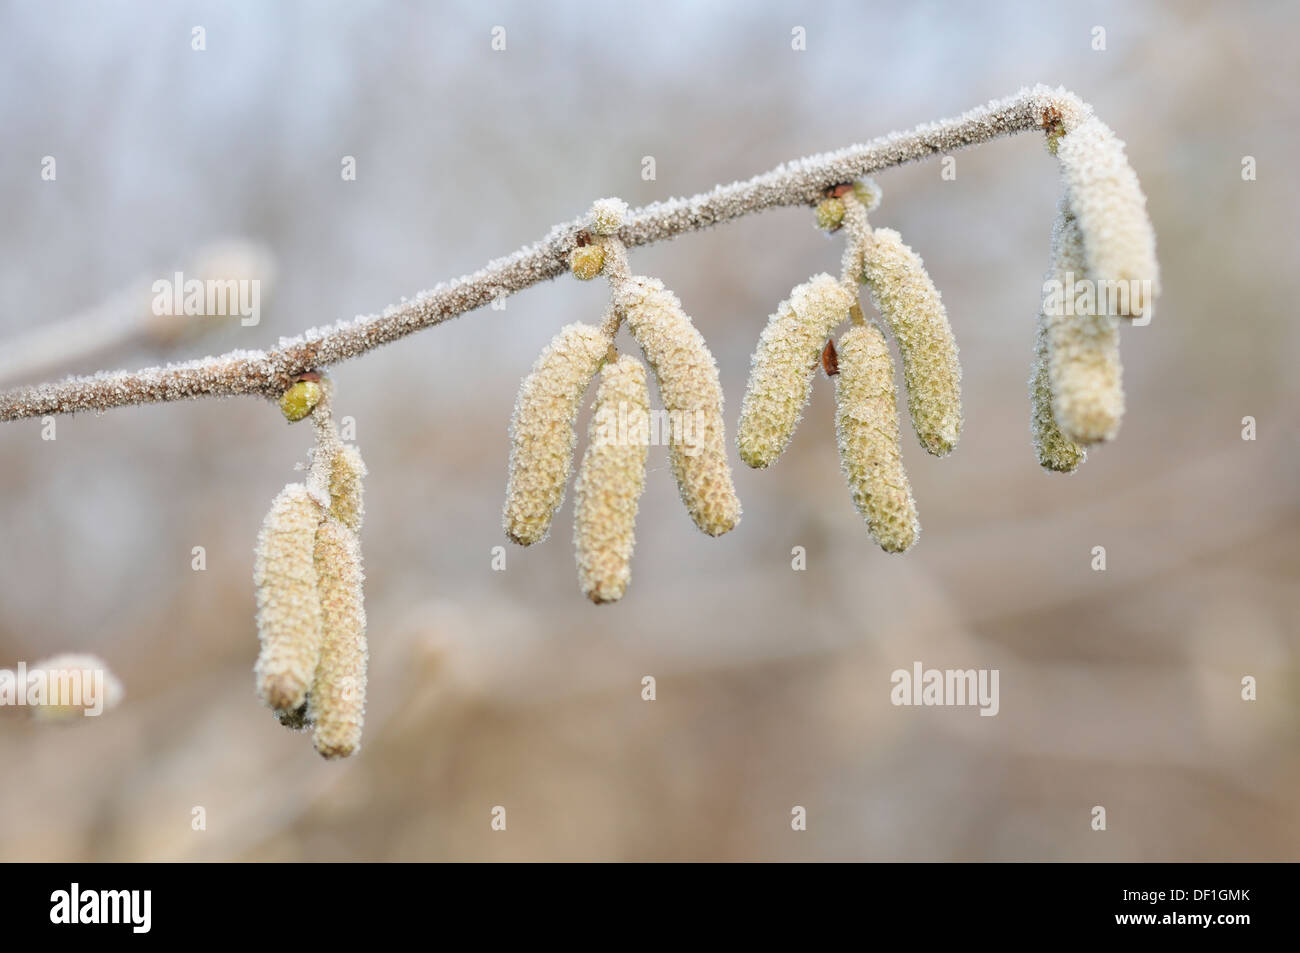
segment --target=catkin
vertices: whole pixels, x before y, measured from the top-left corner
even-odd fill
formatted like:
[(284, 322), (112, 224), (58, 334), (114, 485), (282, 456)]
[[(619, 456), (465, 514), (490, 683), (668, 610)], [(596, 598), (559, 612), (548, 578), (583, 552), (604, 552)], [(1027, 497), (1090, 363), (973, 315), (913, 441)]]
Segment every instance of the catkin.
[(900, 346), (911, 421), (921, 444), (931, 455), (944, 456), (958, 443), (962, 422), (960, 386), (961, 373), (956, 345), (942, 301), (921, 260), (894, 230), (881, 228), (869, 233), (863, 249), (863, 280), (869, 285), (872, 299)]
[(317, 667), (308, 700), (308, 718), (313, 725), (313, 744), (324, 758), (347, 757), (360, 745), (364, 717), (368, 654), (366, 638), (366, 620), (362, 595), (363, 578), (360, 549), (355, 533), (338, 521), (330, 519), (321, 523), (315, 537), (314, 557), (318, 580), (323, 635)]
[(584, 324), (572, 324), (562, 328), (543, 351), (520, 387), (511, 426), (512, 447), (503, 523), (510, 540), (528, 546), (546, 537), (553, 514), (561, 503), (571, 468), (575, 442), (574, 423), (582, 395), (608, 353), (609, 339), (599, 328)]
[(852, 327), (841, 336), (838, 346), (838, 373), (835, 377), (837, 439), (844, 473), (855, 505), (866, 521), (873, 538), (887, 552), (903, 552), (915, 542), (919, 529), (915, 504), (901, 458), (898, 417), (895, 400), (893, 363), (883, 334), (873, 323)]
[(1154, 297), (1160, 290), (1154, 231), (1146, 211), (1146, 200), (1135, 172), (1126, 159), (1123, 142), (1101, 121), (1091, 116), (1060, 138), (1055, 145), (1072, 211), (1077, 219), (1086, 258), (1088, 277), (1095, 282), (1124, 281), (1129, 294), (1117, 296), (1112, 314), (1149, 319), (1153, 314)]
[(1031, 431), (1034, 447), (1040, 466), (1051, 471), (1066, 473), (1074, 472), (1086, 459), (1086, 450), (1062, 433), (1054, 417), (1052, 393), (1049, 370), (1047, 315), (1040, 313), (1037, 323), (1035, 342), (1035, 355), (1029, 385), (1031, 404)]
[(726, 454), (723, 395), (715, 361), (702, 336), (684, 312), (678, 299), (656, 279), (633, 278), (621, 283), (616, 296), (626, 312), (628, 324), (655, 373), (661, 398), (676, 429), (670, 448), (670, 461), (681, 497), (696, 525), (707, 534), (716, 537), (734, 528), (741, 518), (741, 507), (733, 486)]
[(261, 648), (255, 669), (259, 694), (268, 706), (278, 711), (292, 711), (303, 704), (319, 659), (321, 642), (321, 607), (317, 589), (317, 573), (314, 557), (316, 533), (323, 513), (303, 484), (293, 483), (285, 487), (273, 502), (260, 531), (255, 554), (254, 579), (257, 595), (257, 619)]
[(819, 357), (832, 330), (846, 318), (854, 300), (840, 283), (826, 274), (821, 274), (794, 289), (788, 301), (782, 301), (762, 332), (752, 361), (749, 381), (742, 403), (737, 438), (740, 457), (749, 467), (764, 468), (775, 462), (787, 447), (809, 398)]
[(1048, 373), (1055, 419), (1064, 435), (1077, 444), (1086, 445), (1114, 438), (1119, 428), (1125, 404), (1119, 348), (1119, 318), (1096, 312), (1088, 303), (1086, 295), (1076, 300), (1074, 282), (1083, 280), (1086, 266), (1082, 236), (1068, 201), (1062, 199), (1053, 231), (1051, 280), (1057, 281), (1063, 290), (1059, 300), (1046, 295), (1041, 320), (1045, 328)]
[(624, 595), (630, 580), (630, 562), (635, 544), (634, 525), (645, 480), (648, 440), (649, 399), (645, 366), (631, 355), (624, 355), (602, 368), (589, 433), (589, 442), (575, 484), (575, 553), (581, 590), (594, 604), (614, 602)]
[(329, 478), (330, 514), (355, 534), (360, 531), (364, 515), (362, 481), (367, 471), (359, 452), (353, 445), (339, 445), (331, 457)]

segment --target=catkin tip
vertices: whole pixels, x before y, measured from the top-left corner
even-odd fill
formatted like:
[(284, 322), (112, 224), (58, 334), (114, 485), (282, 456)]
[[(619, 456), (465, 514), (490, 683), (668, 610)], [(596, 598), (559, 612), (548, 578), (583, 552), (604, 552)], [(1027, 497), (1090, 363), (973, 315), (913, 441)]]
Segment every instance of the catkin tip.
[(761, 334), (752, 362), (749, 380), (742, 403), (737, 433), (739, 455), (744, 463), (753, 468), (764, 468), (775, 462), (788, 446), (809, 398), (819, 358), (833, 329), (844, 320), (853, 304), (853, 297), (832, 276), (822, 273), (794, 289), (789, 299), (780, 303)]
[(512, 444), (503, 525), (508, 538), (522, 545), (531, 545), (546, 537), (554, 512), (561, 504), (571, 468), (575, 441), (574, 422), (583, 393), (609, 353), (609, 338), (598, 328), (584, 324), (572, 324), (562, 328), (543, 351), (521, 384), (511, 425)]

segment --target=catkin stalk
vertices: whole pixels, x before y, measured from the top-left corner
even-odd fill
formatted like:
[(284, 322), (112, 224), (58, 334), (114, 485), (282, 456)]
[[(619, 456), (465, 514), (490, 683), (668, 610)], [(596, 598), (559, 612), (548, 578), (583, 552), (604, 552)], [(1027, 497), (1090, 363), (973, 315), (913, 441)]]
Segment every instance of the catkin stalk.
[(255, 669), (259, 694), (269, 708), (289, 713), (303, 705), (319, 659), (321, 642), (321, 608), (317, 587), (318, 581), (314, 553), (317, 528), (323, 513), (303, 484), (295, 483), (287, 485), (273, 502), (260, 531), (255, 554), (254, 577), (258, 603), (257, 618), (261, 648)]
[(893, 363), (884, 336), (874, 324), (856, 325), (842, 335), (838, 345), (838, 373), (835, 377), (837, 438), (843, 471), (855, 506), (863, 516), (874, 539), (886, 552), (903, 552), (915, 542), (919, 529), (915, 504), (901, 458), (898, 415), (895, 400)]
[(589, 433), (589, 442), (575, 484), (575, 554), (581, 591), (594, 603), (609, 603), (623, 598), (630, 580), (630, 563), (635, 543), (634, 526), (644, 485), (648, 446), (649, 399), (645, 366), (631, 355), (624, 355), (602, 368)]
[(609, 351), (609, 338), (598, 328), (584, 324), (571, 324), (561, 329), (543, 351), (520, 387), (511, 427), (512, 447), (503, 523), (510, 540), (528, 546), (546, 537), (553, 515), (561, 503), (571, 469), (575, 443), (574, 422), (582, 396)]
[(940, 297), (919, 256), (903, 242), (897, 230), (878, 228), (863, 240), (863, 278), (870, 288), (872, 299), (898, 342), (901, 353), (910, 414), (915, 431), (923, 447), (933, 455), (944, 456), (958, 443), (962, 422), (960, 383), (961, 375), (957, 347)]
[(1159, 278), (1153, 227), (1146, 211), (1146, 200), (1136, 175), (1125, 156), (1124, 145), (1104, 123), (1090, 116), (1059, 139), (1055, 149), (1065, 183), (1070, 207), (1077, 221), (1085, 256), (1087, 276), (1095, 282), (1121, 282), (1113, 301), (1115, 307), (1098, 308), (1099, 312), (1149, 320), (1153, 314), (1154, 296), (1159, 293)]
[(752, 362), (748, 385), (742, 402), (737, 441), (741, 459), (750, 467), (763, 468), (774, 462), (786, 449), (811, 394), (813, 380), (820, 355), (832, 330), (847, 318), (854, 299), (832, 276), (821, 273), (793, 290), (788, 300), (780, 303), (761, 334)]
[[(1052, 267), (1048, 285), (1062, 290), (1060, 295), (1046, 294), (1041, 319), (1046, 328), (1047, 364), (1055, 419), (1063, 434), (1077, 444), (1086, 445), (1112, 439), (1118, 432), (1125, 405), (1119, 344), (1119, 318), (1107, 315), (1097, 308), (1092, 285), (1082, 283), (1087, 275), (1083, 238), (1067, 198), (1062, 199), (1055, 223), (1052, 244)], [(1076, 295), (1076, 288), (1083, 288), (1083, 295)]]
[(663, 403), (675, 428), (670, 447), (670, 461), (683, 503), (699, 529), (711, 536), (718, 536), (737, 526), (742, 512), (735, 492), (726, 455), (723, 395), (716, 364), (703, 338), (682, 309), (679, 300), (656, 279), (630, 278), (616, 288), (616, 298), (626, 313), (628, 325), (654, 371)]
[(324, 758), (346, 757), (359, 748), (364, 720), (368, 657), (360, 548), (354, 533), (340, 522), (330, 519), (321, 523), (316, 535), (314, 556), (318, 576), (323, 635), (319, 660), (309, 697), (309, 719), (313, 726), (313, 744)]

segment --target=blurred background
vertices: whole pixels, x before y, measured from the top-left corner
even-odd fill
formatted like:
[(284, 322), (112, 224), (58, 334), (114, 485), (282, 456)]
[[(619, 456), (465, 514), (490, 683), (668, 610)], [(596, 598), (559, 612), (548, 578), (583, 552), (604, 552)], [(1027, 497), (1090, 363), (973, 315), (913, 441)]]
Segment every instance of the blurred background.
[[(1029, 441), (1026, 381), (1059, 178), (1040, 140), (1028, 134), (959, 153), (951, 182), (937, 160), (879, 174), (885, 198), (872, 223), (896, 228), (924, 258), (944, 297), (962, 351), (966, 424), (958, 453), (929, 459), (905, 424), (904, 451), (925, 532), (906, 557), (879, 552), (852, 506), (837, 466), (830, 387), (822, 378), (788, 454), (770, 471), (735, 470), (745, 521), (717, 541), (700, 535), (681, 508), (662, 448), (652, 448), (630, 592), (620, 605), (595, 608), (579, 594), (571, 550), (571, 493), (548, 541), (525, 551), (506, 543), (500, 525), (511, 411), (520, 378), (558, 326), (600, 317), (606, 289), (563, 278), (335, 368), (337, 414), (351, 416), (369, 470), (364, 544), (372, 667), (364, 750), (346, 763), (323, 763), (306, 736), (282, 730), (256, 700), (252, 546), (265, 511), (312, 443), (308, 425), (288, 426), (273, 404), (249, 398), (144, 407), (60, 419), (52, 442), (36, 420), (0, 425), (0, 667), (72, 650), (101, 654), (125, 685), (126, 701), (104, 717), (51, 726), (0, 709), (0, 858), (8, 860), (759, 860), (1282, 860), (1300, 855), (1300, 545), (1296, 291), (1297, 9), (1282, 3), (698, 4), (84, 3), (0, 5), (0, 353), (133, 287), (187, 266), (216, 240), (252, 241), (276, 278), (256, 327), (202, 317), (116, 339), (90, 355), (68, 331), (66, 359), (36, 379), (253, 347), (400, 300), (534, 240), (607, 194), (637, 205), (748, 177), (786, 160), (941, 118), (1039, 82), (1072, 88), (1126, 141), (1156, 224), (1164, 290), (1152, 325), (1122, 332), (1129, 409), (1120, 436), (1068, 478), (1038, 470)], [(839, 264), (840, 244), (815, 231), (810, 210), (782, 209), (633, 253), (633, 266), (674, 288), (710, 343), (721, 369), (731, 437), (757, 333), (793, 285)], [(919, 660), (928, 667), (999, 669), (1001, 712), (891, 706), (889, 673)], [(1258, 701), (1240, 699), (1245, 675), (1258, 679)], [(1107, 808), (1107, 831), (1091, 830), (1093, 805)], [(791, 831), (793, 806), (807, 808), (807, 831)], [(490, 830), (493, 807), (507, 808), (507, 831)], [(1243, 156), (1256, 157), (1257, 180), (1242, 181)], [(656, 701), (641, 700), (644, 675), (657, 679)], [(492, 570), (494, 546), (507, 546), (505, 571)]]

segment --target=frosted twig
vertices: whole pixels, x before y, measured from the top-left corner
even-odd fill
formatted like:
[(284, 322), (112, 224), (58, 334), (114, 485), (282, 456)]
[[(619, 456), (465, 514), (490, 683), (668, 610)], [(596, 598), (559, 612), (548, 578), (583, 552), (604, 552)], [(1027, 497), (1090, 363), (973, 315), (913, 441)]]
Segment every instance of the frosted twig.
[[(586, 216), (553, 227), (546, 237), (488, 265), (476, 273), (446, 282), (380, 312), (308, 330), (268, 351), (243, 351), (135, 371), (104, 372), (0, 393), (0, 421), (202, 397), (254, 394), (277, 399), (300, 374), (344, 361), (564, 273), (569, 267), (568, 255), (589, 220)], [(748, 180), (714, 188), (689, 198), (659, 202), (631, 211), (617, 235), (626, 247), (645, 245), (723, 223), (769, 208), (815, 204), (825, 189), (891, 167), (1026, 131), (1059, 128), (1070, 129), (1091, 116), (1091, 109), (1068, 91), (1040, 85), (947, 119), (838, 150), (792, 161)]]

